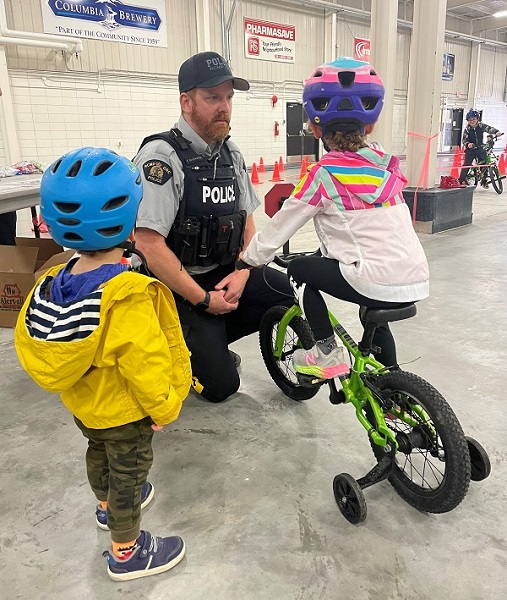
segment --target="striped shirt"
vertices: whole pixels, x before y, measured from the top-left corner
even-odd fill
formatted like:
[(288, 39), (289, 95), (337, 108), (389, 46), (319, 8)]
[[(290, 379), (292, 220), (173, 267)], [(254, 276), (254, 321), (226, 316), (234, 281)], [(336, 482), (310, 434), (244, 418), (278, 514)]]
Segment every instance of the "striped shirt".
[(57, 303), (50, 300), (48, 290), (54, 278), (47, 277), (34, 291), (26, 316), (26, 327), (33, 338), (49, 341), (73, 341), (86, 338), (98, 327), (100, 320), (100, 307), (103, 288), (98, 289), (79, 299), (71, 302)]

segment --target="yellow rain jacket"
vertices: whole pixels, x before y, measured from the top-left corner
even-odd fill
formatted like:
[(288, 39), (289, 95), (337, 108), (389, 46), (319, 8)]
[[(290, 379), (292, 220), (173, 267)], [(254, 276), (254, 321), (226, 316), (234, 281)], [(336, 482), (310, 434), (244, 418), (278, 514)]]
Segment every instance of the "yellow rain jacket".
[[(64, 405), (88, 428), (101, 429), (123, 425), (150, 416), (157, 425), (165, 425), (177, 419), (183, 401), (188, 394), (191, 382), (190, 356), (184, 340), (173, 296), (168, 288), (156, 280), (127, 270), (104, 283), (101, 299), (99, 325), (87, 338), (70, 341), (48, 341), (31, 337), (26, 324), (27, 312), (33, 291), (24, 303), (15, 330), (15, 347), (22, 366), (41, 387), (50, 392), (59, 392)], [(38, 282), (37, 287), (48, 277), (54, 277), (63, 266), (51, 268)]]

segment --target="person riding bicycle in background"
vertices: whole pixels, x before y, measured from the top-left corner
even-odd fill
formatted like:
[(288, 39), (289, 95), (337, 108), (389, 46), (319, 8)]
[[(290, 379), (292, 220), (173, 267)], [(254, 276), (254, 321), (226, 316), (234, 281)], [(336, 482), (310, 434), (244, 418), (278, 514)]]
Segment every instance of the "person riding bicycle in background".
[[(339, 58), (333, 62), (319, 66), (305, 83), (302, 102), (309, 118), (309, 125), (316, 139), (321, 138), (327, 153), (309, 169), (280, 210), (261, 232), (255, 234), (242, 256), (237, 268), (262, 265), (272, 260), (277, 250), (309, 220), (313, 219), (320, 242), (320, 254), (295, 258), (288, 267), (289, 278), (317, 342), (311, 350), (297, 350), (292, 357), (296, 372), (328, 379), (347, 372), (350, 368), (345, 364), (343, 347), (338, 347), (321, 292), (352, 303), (377, 309), (394, 307), (426, 298), (429, 292), (429, 271), (426, 256), (412, 225), (410, 213), (401, 192), (408, 182), (400, 171), (398, 158), (368, 146), (366, 136), (371, 133), (383, 107), (384, 87), (382, 80), (370, 64), (348, 58)], [(397, 365), (395, 342), (387, 323), (377, 328), (373, 342), (380, 349), (374, 355), (386, 366)]]
[[(479, 121), (480, 113), (474, 109), (470, 109), (465, 117), (468, 123), (463, 132), (462, 139), (462, 144), (465, 149), (464, 165), (467, 165), (461, 169), (459, 180), (461, 184), (466, 184), (468, 172), (474, 158), (477, 164), (484, 164), (487, 159), (487, 151), (483, 146), (484, 142), (483, 138), (485, 133), (490, 133), (496, 138), (502, 135), (499, 130), (493, 127)], [(486, 188), (488, 187), (485, 177), (487, 176), (487, 169), (483, 168), (481, 171), (481, 185)]]

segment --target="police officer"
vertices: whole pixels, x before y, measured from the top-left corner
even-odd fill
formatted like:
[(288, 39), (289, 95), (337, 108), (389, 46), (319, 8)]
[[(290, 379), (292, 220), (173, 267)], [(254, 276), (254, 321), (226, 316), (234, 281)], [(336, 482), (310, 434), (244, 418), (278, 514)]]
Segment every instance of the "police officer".
[(190, 349), (195, 390), (211, 402), (221, 402), (238, 390), (240, 382), (235, 357), (228, 349), (229, 344), (258, 330), (261, 317), (270, 306), (291, 304), (293, 296), (286, 275), (274, 269), (235, 271), (235, 261), (242, 247), (246, 247), (255, 232), (252, 213), (260, 204), (247, 173), (244, 159), (239, 149), (228, 137), (234, 90), (247, 91), (250, 84), (245, 80), (234, 76), (224, 58), (215, 52), (203, 52), (190, 57), (181, 65), (178, 78), (180, 95), (181, 117), (172, 130), (145, 138), (135, 159), (143, 177), (144, 196), (139, 208), (136, 233), (136, 245), (146, 257), (151, 273), (162, 281), (173, 291), (187, 344)]

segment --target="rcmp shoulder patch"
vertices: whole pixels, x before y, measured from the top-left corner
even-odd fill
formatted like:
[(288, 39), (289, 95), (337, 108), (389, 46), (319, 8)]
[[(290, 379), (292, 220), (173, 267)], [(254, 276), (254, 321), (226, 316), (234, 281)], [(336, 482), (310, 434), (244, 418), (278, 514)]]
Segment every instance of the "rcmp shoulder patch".
[(143, 169), (144, 175), (147, 181), (160, 185), (165, 184), (173, 175), (171, 167), (166, 163), (162, 161), (158, 160), (149, 160), (143, 164)]

